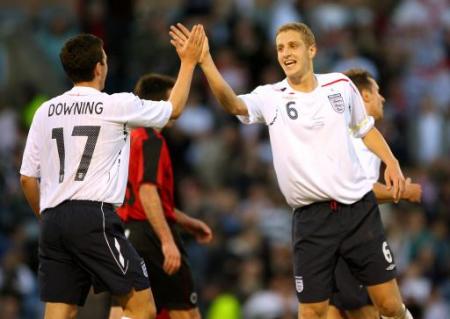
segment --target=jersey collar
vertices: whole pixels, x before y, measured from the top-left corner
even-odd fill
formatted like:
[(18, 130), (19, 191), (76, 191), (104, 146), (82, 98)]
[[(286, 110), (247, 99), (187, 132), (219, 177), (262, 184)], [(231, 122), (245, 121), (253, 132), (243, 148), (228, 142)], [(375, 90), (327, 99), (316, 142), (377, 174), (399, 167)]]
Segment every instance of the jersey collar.
[(98, 94), (101, 93), (100, 91), (94, 88), (85, 86), (74, 86), (71, 90), (67, 91), (66, 94), (79, 96), (86, 95)]

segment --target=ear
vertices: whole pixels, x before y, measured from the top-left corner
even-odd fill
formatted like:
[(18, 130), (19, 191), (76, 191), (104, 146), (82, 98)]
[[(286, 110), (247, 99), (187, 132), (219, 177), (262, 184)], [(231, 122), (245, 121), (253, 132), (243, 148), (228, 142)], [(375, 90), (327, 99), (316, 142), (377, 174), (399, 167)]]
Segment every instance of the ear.
[(309, 55), (312, 60), (316, 55), (317, 51), (317, 48), (315, 44), (314, 44), (310, 46), (309, 49)]
[(99, 62), (97, 62), (95, 67), (94, 70), (94, 77), (99, 77), (101, 74), (101, 63)]
[(361, 95), (364, 102), (366, 103), (370, 101), (372, 97), (372, 93), (368, 90), (366, 89), (362, 89), (361, 91)]

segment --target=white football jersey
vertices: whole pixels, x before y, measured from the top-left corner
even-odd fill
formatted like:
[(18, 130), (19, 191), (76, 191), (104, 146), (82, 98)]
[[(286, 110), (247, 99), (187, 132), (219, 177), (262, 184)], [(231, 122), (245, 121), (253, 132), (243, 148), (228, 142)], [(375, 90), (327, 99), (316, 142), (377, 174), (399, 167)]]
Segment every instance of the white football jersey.
[(361, 138), (356, 138), (352, 136), (351, 137), (352, 142), (361, 165), (367, 177), (373, 185), (374, 184), (379, 181), (379, 177), (381, 162), (380, 158), (371, 151), (367, 147), (364, 143)]
[(374, 121), (372, 117), (367, 116), (361, 96), (351, 81), (342, 73), (332, 73), (328, 74), (315, 74), (319, 84), (312, 92), (305, 93), (293, 90), (286, 79), (275, 84), (259, 86), (252, 93), (238, 96), (247, 104), (249, 115), (237, 117), (244, 123), (265, 123), (268, 127), (272, 149), (274, 166), (280, 188), (290, 206), (294, 208), (322, 201), (334, 200), (346, 204), (351, 204), (362, 198), (372, 187), (359, 162), (348, 132), (349, 127), (356, 137), (362, 137), (373, 127)]
[(164, 100), (159, 102), (143, 100), (130, 93), (107, 94), (90, 87), (76, 86), (69, 91), (42, 104), (36, 112), (30, 128), (24, 152), (20, 174), (27, 176), (40, 178), (40, 211), (53, 207), (66, 200), (86, 200), (106, 202), (121, 206), (123, 201), (127, 182), (130, 143), (129, 136), (130, 129), (134, 127), (150, 127), (161, 128), (166, 124), (172, 114), (172, 104)]

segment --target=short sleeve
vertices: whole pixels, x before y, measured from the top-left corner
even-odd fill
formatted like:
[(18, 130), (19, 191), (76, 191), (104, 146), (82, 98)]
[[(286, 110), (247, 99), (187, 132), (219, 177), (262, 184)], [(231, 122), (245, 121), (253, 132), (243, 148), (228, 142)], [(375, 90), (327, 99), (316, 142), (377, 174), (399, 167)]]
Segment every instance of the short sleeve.
[(130, 128), (141, 127), (163, 128), (169, 120), (173, 109), (171, 102), (167, 101), (154, 101), (141, 99), (135, 95), (130, 93), (117, 93), (110, 96), (117, 102), (121, 118)]
[(160, 160), (162, 148), (163, 144), (161, 139), (159, 139), (155, 136), (151, 136), (143, 142), (143, 151), (142, 149), (143, 157), (143, 174), (142, 178), (141, 183), (148, 183), (157, 184), (158, 180), (158, 168)]
[(374, 125), (374, 121), (373, 117), (367, 115), (362, 97), (357, 89), (351, 81), (349, 81), (349, 86), (350, 96), (349, 100), (350, 106), (350, 120), (349, 127), (354, 137), (359, 138), (364, 137), (370, 130)]
[(264, 123), (265, 121), (263, 116), (262, 109), (264, 105), (264, 91), (263, 87), (258, 87), (250, 93), (238, 96), (246, 105), (248, 110), (249, 116), (244, 116), (240, 115), (236, 117), (244, 124)]
[(39, 136), (39, 129), (40, 125), (39, 120), (39, 108), (34, 117), (31, 125), (29, 130), (23, 155), (21, 168), (20, 170), (20, 174), (25, 176), (34, 177), (40, 177), (40, 145), (39, 141), (43, 138)]

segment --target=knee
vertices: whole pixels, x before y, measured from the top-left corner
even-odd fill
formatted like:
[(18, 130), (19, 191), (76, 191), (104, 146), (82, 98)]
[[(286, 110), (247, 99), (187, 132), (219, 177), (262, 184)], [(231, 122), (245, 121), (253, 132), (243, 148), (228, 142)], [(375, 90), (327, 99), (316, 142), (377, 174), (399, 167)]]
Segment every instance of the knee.
[(402, 303), (397, 300), (398, 299), (392, 298), (384, 298), (381, 303), (378, 304), (377, 307), (381, 315), (385, 317), (394, 317), (398, 316), (402, 314), (404, 310)]
[(327, 306), (311, 306), (303, 304), (300, 309), (300, 319), (324, 319), (326, 318), (327, 310)]
[(68, 318), (73, 319), (75, 319), (77, 317), (78, 309), (75, 307), (70, 309), (68, 314)]
[(148, 303), (147, 305), (146, 314), (144, 317), (145, 318), (155, 319), (157, 315), (157, 312), (155, 306), (152, 304)]

